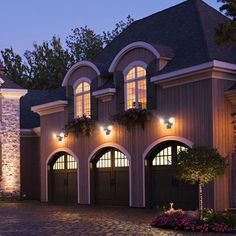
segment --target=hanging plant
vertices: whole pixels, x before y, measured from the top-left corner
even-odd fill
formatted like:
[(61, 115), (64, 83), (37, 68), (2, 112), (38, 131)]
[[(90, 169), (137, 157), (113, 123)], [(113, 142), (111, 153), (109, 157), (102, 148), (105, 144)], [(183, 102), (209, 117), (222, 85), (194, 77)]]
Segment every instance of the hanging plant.
[(78, 133), (83, 134), (81, 135), (91, 136), (94, 130), (95, 130), (96, 124), (95, 120), (91, 119), (91, 118), (84, 115), (83, 116), (75, 119), (67, 124), (64, 129), (66, 134), (70, 133), (71, 132)]
[(145, 109), (141, 109), (133, 108), (134, 109), (129, 109), (125, 111), (123, 111), (115, 115), (111, 118), (112, 121), (124, 126), (129, 130), (137, 125), (140, 125), (142, 128), (143, 130), (145, 127), (145, 123), (151, 120), (152, 116), (151, 112)]

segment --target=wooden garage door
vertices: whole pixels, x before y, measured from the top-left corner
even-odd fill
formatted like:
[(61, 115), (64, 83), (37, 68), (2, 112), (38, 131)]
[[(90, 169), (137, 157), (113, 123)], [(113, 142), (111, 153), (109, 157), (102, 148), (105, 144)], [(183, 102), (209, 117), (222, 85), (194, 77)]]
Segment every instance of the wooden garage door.
[(174, 208), (177, 209), (179, 208), (188, 210), (198, 209), (198, 189), (197, 185), (193, 185), (183, 181), (178, 180), (175, 176), (176, 170), (176, 161), (175, 157), (177, 153), (181, 150), (187, 148), (178, 144), (171, 144), (160, 150), (155, 154), (151, 162), (151, 203), (152, 207), (161, 207), (165, 206), (169, 209), (170, 203), (174, 203)]
[(102, 205), (127, 205), (128, 207), (129, 201), (129, 162), (125, 155), (119, 151), (112, 149), (101, 155), (94, 164), (95, 172), (94, 178), (95, 198), (95, 204)]
[(58, 202), (77, 203), (77, 163), (74, 158), (70, 155), (66, 154), (61, 154), (55, 161), (55, 162), (50, 165), (49, 185), (50, 199), (53, 202)]

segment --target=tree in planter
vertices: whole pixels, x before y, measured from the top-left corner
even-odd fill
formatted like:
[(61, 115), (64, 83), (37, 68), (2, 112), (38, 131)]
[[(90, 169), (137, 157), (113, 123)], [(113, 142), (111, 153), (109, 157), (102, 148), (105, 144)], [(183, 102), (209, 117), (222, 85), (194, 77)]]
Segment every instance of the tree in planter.
[(203, 186), (211, 181), (216, 177), (224, 174), (227, 167), (226, 159), (220, 155), (217, 149), (209, 149), (208, 147), (200, 146), (198, 147), (197, 146), (181, 151), (177, 156), (177, 175), (176, 173), (177, 178), (187, 181), (193, 184), (198, 184), (199, 188), (199, 201), (200, 215), (202, 220), (203, 206)]

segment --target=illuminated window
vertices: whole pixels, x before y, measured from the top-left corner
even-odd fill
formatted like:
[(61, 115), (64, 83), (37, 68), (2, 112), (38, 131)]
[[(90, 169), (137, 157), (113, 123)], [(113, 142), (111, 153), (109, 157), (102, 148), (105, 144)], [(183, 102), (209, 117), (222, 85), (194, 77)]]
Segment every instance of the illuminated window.
[(152, 165), (156, 166), (163, 165), (172, 165), (172, 147), (170, 146), (160, 151), (155, 157), (152, 162)]
[(87, 82), (82, 82), (76, 87), (75, 92), (75, 111), (76, 117), (80, 117), (84, 115), (85, 115), (88, 117), (92, 116), (91, 115), (91, 106), (90, 89), (90, 84)]
[(172, 145), (163, 149), (159, 152), (157, 154), (153, 160), (152, 163), (153, 166), (164, 166), (171, 165), (173, 164), (172, 160), (173, 156), (173, 154), (175, 155), (179, 153), (180, 151), (184, 151), (188, 149), (187, 148), (183, 146), (177, 145)]
[(118, 167), (128, 167), (129, 165), (129, 161), (125, 155), (121, 152), (116, 150), (111, 150), (102, 155), (101, 157), (96, 164), (96, 168), (101, 168)]
[(110, 151), (106, 153), (102, 155), (102, 156), (96, 164), (96, 167), (99, 168), (107, 168), (111, 167), (111, 151)]
[(77, 169), (77, 163), (73, 157), (69, 155), (67, 155), (67, 169)]
[(115, 167), (127, 167), (129, 166), (129, 162), (126, 156), (122, 153), (118, 151), (115, 151)]
[(60, 157), (56, 160), (56, 161), (53, 166), (53, 170), (61, 170), (65, 169), (65, 156), (64, 155)]
[(136, 66), (129, 70), (129, 71), (125, 77), (125, 84), (126, 104), (126, 111), (127, 109), (136, 108), (140, 108), (145, 109), (147, 106), (147, 102), (146, 75), (146, 69), (140, 66)]

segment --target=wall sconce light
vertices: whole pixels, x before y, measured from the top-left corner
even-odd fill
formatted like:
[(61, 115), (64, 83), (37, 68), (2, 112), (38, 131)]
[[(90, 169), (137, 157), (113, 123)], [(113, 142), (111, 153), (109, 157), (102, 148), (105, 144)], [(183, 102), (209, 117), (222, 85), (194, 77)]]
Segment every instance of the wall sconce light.
[(161, 117), (160, 122), (161, 124), (166, 125), (167, 130), (168, 129), (171, 129), (174, 123), (175, 119), (172, 117), (171, 117), (167, 119), (162, 119)]
[(101, 130), (104, 131), (106, 135), (110, 135), (110, 134), (112, 130), (112, 126), (110, 125), (108, 126), (103, 126), (102, 125)]
[(64, 141), (62, 140), (65, 139), (67, 136), (68, 135), (64, 132), (62, 132), (54, 134), (54, 138), (57, 138), (59, 142), (60, 141)]

